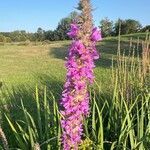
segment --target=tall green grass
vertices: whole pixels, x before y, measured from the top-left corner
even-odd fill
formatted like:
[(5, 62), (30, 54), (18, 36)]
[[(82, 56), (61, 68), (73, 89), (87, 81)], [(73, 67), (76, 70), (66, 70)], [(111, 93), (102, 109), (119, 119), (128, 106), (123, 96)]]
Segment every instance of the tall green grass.
[[(4, 120), (8, 123), (9, 129), (4, 130), (8, 133), (7, 137), (10, 133), (11, 137), (8, 142), (9, 143), (10, 143), (9, 147), (12, 148), (17, 148), (24, 150), (35, 149), (38, 144), (41, 149), (59, 149), (60, 147), (60, 141), (61, 131), (59, 123), (60, 118), (60, 114), (58, 110), (58, 106), (54, 97), (52, 93), (51, 92), (48, 98), (46, 86), (44, 89), (43, 95), (40, 94), (37, 87), (36, 86), (35, 94), (33, 100), (35, 104), (30, 106), (31, 108), (26, 109), (24, 104), (22, 100), (21, 99), (21, 104), (16, 106), (11, 106), (14, 107), (19, 107), (19, 112), (17, 112), (21, 114), (19, 117), (18, 115), (16, 120), (14, 120), (14, 115), (13, 117), (7, 109), (3, 115)], [(29, 112), (29, 109), (33, 109), (32, 107), (35, 107), (33, 112)]]
[[(147, 36), (146, 40), (141, 43), (137, 42), (138, 46), (136, 47), (130, 44), (129, 53), (127, 56), (125, 51), (121, 51), (119, 47), (118, 50), (117, 63), (112, 63), (112, 80), (111, 84), (112, 90), (108, 93), (103, 93), (102, 88), (95, 80), (94, 88), (89, 87), (91, 104), (90, 113), (89, 117), (84, 119), (84, 131), (82, 143), (79, 145), (79, 149), (84, 150), (88, 149), (103, 150), (149, 150), (150, 146), (150, 90), (149, 92), (150, 84), (149, 74), (150, 70), (149, 57), (149, 39)], [(7, 139), (9, 148), (11, 149), (32, 150), (38, 149), (47, 150), (57, 150), (62, 149), (61, 140), (61, 134), (62, 130), (60, 125), (60, 121), (62, 116), (59, 111), (59, 102), (52, 93), (46, 87), (42, 90), (36, 87), (35, 92), (32, 96), (30, 106), (26, 106), (26, 102), (20, 98), (20, 104), (14, 105), (12, 101), (9, 107), (1, 108), (1, 125)], [(19, 107), (17, 117), (12, 114), (16, 107)], [(139, 52), (139, 46), (142, 46), (142, 52)], [(25, 95), (24, 99), (29, 99), (28, 95)], [(3, 144), (1, 142), (1, 147), (6, 149)], [(12, 112), (10, 113), (10, 108), (12, 108)], [(2, 140), (2, 136), (0, 136)]]

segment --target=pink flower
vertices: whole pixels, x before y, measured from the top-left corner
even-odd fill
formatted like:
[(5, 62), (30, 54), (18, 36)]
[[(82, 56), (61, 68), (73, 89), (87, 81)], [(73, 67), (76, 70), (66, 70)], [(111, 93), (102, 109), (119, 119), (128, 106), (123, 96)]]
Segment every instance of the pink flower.
[(101, 31), (99, 30), (95, 27), (96, 28), (93, 28), (91, 36), (91, 40), (96, 42), (102, 40)]
[(71, 28), (69, 32), (66, 34), (71, 38), (75, 38), (77, 36), (79, 29), (78, 25), (74, 23), (75, 24), (71, 24)]

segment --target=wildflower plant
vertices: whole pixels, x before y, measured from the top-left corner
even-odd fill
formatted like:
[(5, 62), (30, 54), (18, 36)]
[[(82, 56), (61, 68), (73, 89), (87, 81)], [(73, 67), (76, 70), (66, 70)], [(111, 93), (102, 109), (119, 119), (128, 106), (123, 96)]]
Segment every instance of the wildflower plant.
[(89, 115), (89, 99), (88, 86), (93, 83), (94, 78), (93, 69), (95, 67), (94, 62), (94, 60), (98, 59), (99, 55), (97, 51), (96, 50), (96, 42), (100, 40), (101, 40), (101, 33), (98, 29), (93, 27), (92, 21), (91, 8), (90, 1), (88, 0), (81, 0), (80, 2), (81, 10), (81, 14), (78, 20), (74, 21), (71, 25), (71, 28), (68, 34), (72, 39), (72, 43), (69, 49), (69, 53), (68, 58), (66, 63), (67, 73), (66, 81), (64, 85), (64, 89), (62, 93), (61, 106), (62, 104), (62, 110), (61, 112), (63, 117), (61, 121), (61, 125), (63, 129), (62, 142), (63, 140), (63, 148), (66, 150), (74, 149), (78, 149), (78, 145), (81, 143), (81, 139), (83, 132), (83, 119)]

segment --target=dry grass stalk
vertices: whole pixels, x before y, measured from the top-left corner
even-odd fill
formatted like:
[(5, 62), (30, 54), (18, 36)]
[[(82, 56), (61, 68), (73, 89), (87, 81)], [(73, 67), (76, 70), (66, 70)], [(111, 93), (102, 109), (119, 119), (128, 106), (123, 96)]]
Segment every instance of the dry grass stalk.
[(40, 146), (39, 143), (35, 143), (34, 148), (34, 150), (40, 150)]
[(142, 54), (142, 78), (144, 79), (142, 79), (144, 83), (146, 76), (147, 78), (147, 75), (150, 71), (150, 37), (147, 33), (146, 39), (143, 43), (142, 41), (142, 51), (143, 49)]
[(4, 150), (8, 150), (9, 148), (7, 139), (3, 130), (0, 125), (0, 138), (3, 144), (3, 146)]
[[(150, 70), (150, 36), (146, 35), (146, 40), (141, 43), (142, 45), (142, 55), (140, 58), (139, 53), (139, 52), (136, 53), (136, 49), (138, 51), (139, 49), (140, 44), (139, 37), (137, 43), (137, 47), (133, 47), (132, 43), (132, 39), (130, 39), (129, 48), (129, 54), (126, 58), (125, 54), (125, 50), (121, 55), (121, 50), (119, 46), (117, 53), (118, 57), (117, 62), (117, 67), (116, 71), (113, 71), (113, 82), (114, 84), (117, 79), (118, 89), (119, 93), (125, 98), (129, 105), (131, 102), (132, 104), (131, 100), (134, 99), (134, 94), (136, 89), (138, 93), (139, 90), (144, 90), (147, 84), (147, 77), (149, 76)], [(137, 54), (137, 57), (134, 55)], [(120, 41), (119, 42), (120, 44)]]

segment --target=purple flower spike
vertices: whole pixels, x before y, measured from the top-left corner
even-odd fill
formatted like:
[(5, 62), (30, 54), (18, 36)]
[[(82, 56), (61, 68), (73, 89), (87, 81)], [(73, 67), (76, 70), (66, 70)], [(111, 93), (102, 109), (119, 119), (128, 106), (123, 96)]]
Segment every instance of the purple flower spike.
[(71, 28), (69, 32), (66, 34), (71, 38), (75, 38), (77, 36), (79, 29), (78, 25), (74, 23), (75, 24), (71, 24)]
[(102, 40), (101, 31), (99, 30), (95, 27), (92, 31), (91, 38), (91, 40), (97, 42), (97, 41), (101, 41)]
[(96, 41), (101, 40), (101, 36), (100, 31), (97, 30), (97, 28), (94, 28), (93, 31), (89, 37), (87, 37), (91, 39), (91, 46), (86, 47), (86, 46), (78, 36), (80, 29), (77, 24), (73, 23), (75, 24), (71, 24), (71, 29), (69, 33), (67, 34), (72, 38), (74, 38), (70, 48), (69, 47), (69, 51), (68, 58), (66, 63), (67, 73), (67, 77), (66, 82), (64, 85), (64, 89), (62, 93), (61, 104), (63, 109), (62, 109), (61, 113), (63, 117), (61, 121), (61, 125), (63, 129), (62, 141), (63, 145), (63, 150), (78, 150), (78, 146), (81, 142), (81, 138), (83, 134), (83, 118), (88, 116), (89, 114), (89, 100), (88, 85), (93, 83), (94, 79), (94, 77), (93, 70), (95, 66), (94, 64), (94, 60), (98, 59), (99, 55), (96, 49)]

